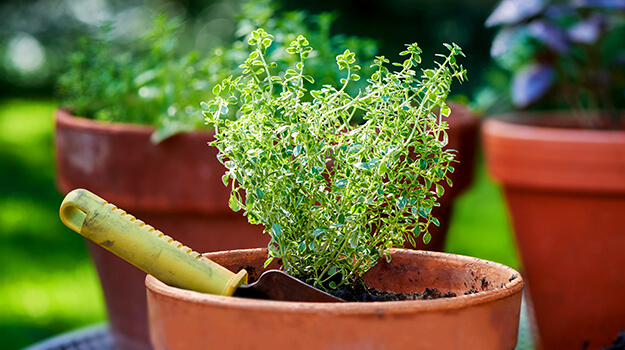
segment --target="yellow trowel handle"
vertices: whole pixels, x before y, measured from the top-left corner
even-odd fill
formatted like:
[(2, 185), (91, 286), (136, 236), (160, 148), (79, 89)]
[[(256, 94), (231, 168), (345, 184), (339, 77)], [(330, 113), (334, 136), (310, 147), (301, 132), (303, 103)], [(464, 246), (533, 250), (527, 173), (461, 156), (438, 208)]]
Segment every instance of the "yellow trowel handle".
[(165, 283), (173, 286), (205, 293), (224, 295), (232, 295), (238, 286), (247, 282), (247, 272), (243, 270), (236, 274), (213, 262), (168, 236), (139, 220), (94, 194), (84, 189), (76, 189), (69, 193), (63, 201), (60, 210), (60, 217), (65, 225)]

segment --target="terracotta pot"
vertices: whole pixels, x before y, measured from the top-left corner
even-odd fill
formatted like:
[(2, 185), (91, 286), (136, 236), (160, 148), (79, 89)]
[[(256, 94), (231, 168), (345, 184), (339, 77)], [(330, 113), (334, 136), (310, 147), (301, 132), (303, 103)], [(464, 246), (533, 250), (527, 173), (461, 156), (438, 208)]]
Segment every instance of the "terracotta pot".
[[(100, 122), (72, 116), (61, 109), (56, 114), (55, 136), (58, 188), (65, 194), (76, 188), (85, 188), (127, 210), (137, 217), (169, 235), (200, 251), (214, 251), (241, 248), (265, 247), (268, 243), (268, 236), (262, 234), (262, 227), (249, 224), (241, 214), (232, 212), (228, 205), (229, 192), (220, 179), (225, 169), (216, 159), (217, 150), (206, 145), (214, 136), (208, 132), (196, 132), (177, 135), (157, 145), (150, 143), (150, 136), (154, 129), (146, 126)], [(114, 341), (117, 349), (150, 349), (147, 322), (147, 314), (144, 279), (146, 274), (100, 247), (90, 243), (90, 248), (102, 285)]]
[[(212, 348), (247, 349), (448, 349), (514, 349), (517, 338), (523, 282), (521, 276), (509, 267), (475, 258), (442, 253), (411, 250), (393, 250), (391, 263), (381, 262), (366, 274), (365, 280), (375, 288), (397, 292), (422, 291), (428, 286), (458, 293), (458, 297), (443, 299), (363, 303), (297, 303), (235, 298), (199, 293), (168, 286), (148, 274), (147, 281), (151, 340), (156, 349), (189, 349)], [(256, 277), (262, 272), (267, 253), (265, 249), (253, 249), (205, 254), (211, 259), (234, 271), (244, 267)], [(481, 293), (462, 295), (469, 289), (478, 289)]]
[[(521, 256), (528, 285), (540, 339), (538, 343), (544, 349), (581, 349), (588, 345), (588, 349), (598, 349), (608, 346), (625, 327), (625, 253), (625, 231), (622, 220), (625, 209), (625, 132), (575, 129), (515, 124), (509, 121), (528, 117), (508, 115), (486, 121), (483, 125), (484, 148), (489, 173), (503, 188)], [(544, 115), (532, 115), (528, 120), (547, 120), (555, 126), (564, 115)]]
[(424, 244), (419, 238), (415, 247), (408, 245), (407, 248), (414, 248), (423, 250), (444, 251), (448, 228), (453, 212), (453, 205), (456, 198), (462, 194), (470, 187), (473, 182), (480, 122), (480, 118), (470, 112), (466, 106), (450, 103), (452, 112), (446, 120), (449, 126), (448, 133), (449, 142), (447, 148), (457, 150), (455, 160), (458, 162), (453, 165), (455, 169), (454, 173), (450, 174), (450, 178), (453, 182), (453, 187), (449, 187), (446, 182), (442, 183), (445, 189), (445, 194), (440, 200), (440, 206), (433, 209), (433, 216), (437, 218), (440, 222), (441, 226), (430, 225), (429, 230), (432, 236), (431, 240), (428, 244)]

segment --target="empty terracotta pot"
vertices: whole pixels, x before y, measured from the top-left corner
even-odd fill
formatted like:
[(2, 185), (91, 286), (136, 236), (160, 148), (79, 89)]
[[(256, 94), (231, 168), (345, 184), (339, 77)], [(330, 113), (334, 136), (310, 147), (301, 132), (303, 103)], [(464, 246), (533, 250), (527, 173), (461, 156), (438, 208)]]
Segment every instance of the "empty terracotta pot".
[[(444, 299), (359, 303), (305, 303), (258, 300), (219, 296), (184, 290), (166, 285), (149, 275), (146, 279), (151, 337), (155, 349), (187, 349), (210, 348), (251, 349), (471, 349), (514, 349), (517, 340), (523, 280), (515, 270), (499, 264), (474, 258), (443, 253), (412, 250), (393, 250), (391, 263), (381, 262), (366, 274), (365, 279), (374, 288), (399, 292), (422, 291), (427, 287), (435, 287), (442, 291), (453, 291), (460, 296)], [(234, 271), (244, 268), (255, 278), (262, 272), (267, 253), (265, 249), (253, 249), (204, 254), (210, 259)], [(481, 292), (474, 294), (463, 295), (472, 288)]]
[[(58, 188), (65, 194), (76, 188), (85, 188), (113, 202), (154, 227), (200, 251), (214, 251), (241, 248), (265, 247), (268, 243), (268, 236), (262, 234), (262, 227), (249, 224), (241, 213), (234, 213), (228, 206), (229, 192), (220, 179), (226, 169), (216, 159), (217, 150), (207, 145), (214, 135), (208, 132), (196, 132), (179, 134), (156, 145), (149, 140), (154, 128), (139, 125), (101, 122), (73, 116), (62, 110), (57, 110), (55, 121), (55, 135)], [(97, 269), (103, 290), (115, 347), (120, 350), (145, 350), (150, 349), (147, 321), (147, 309), (145, 291), (145, 273), (97, 245), (90, 243), (90, 250)]]
[[(543, 349), (602, 349), (610, 344), (625, 327), (625, 230), (622, 219), (625, 208), (625, 132), (577, 129), (563, 122), (575, 119), (566, 113), (500, 116), (483, 123), (483, 139), (488, 171), (503, 188), (521, 257), (535, 316), (538, 333), (537, 346)], [(544, 126), (530, 125), (540, 121)]]

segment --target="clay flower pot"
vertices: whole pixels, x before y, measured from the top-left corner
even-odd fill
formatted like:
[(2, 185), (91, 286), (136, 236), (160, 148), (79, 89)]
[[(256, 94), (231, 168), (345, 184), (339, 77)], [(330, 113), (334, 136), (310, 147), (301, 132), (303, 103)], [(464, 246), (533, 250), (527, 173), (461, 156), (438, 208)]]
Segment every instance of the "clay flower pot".
[[(57, 110), (55, 118), (55, 134), (58, 189), (65, 194), (76, 188), (84, 188), (104, 197), (171, 236), (201, 251), (213, 251), (267, 246), (269, 239), (262, 232), (262, 226), (250, 225), (240, 213), (234, 213), (228, 206), (229, 190), (222, 184), (221, 177), (226, 169), (216, 159), (217, 150), (207, 146), (214, 134), (207, 132), (194, 132), (177, 135), (157, 145), (150, 143), (150, 136), (154, 129), (146, 126), (100, 122), (72, 116), (64, 110)], [(147, 322), (147, 311), (144, 280), (145, 273), (100, 247), (90, 242), (90, 249), (101, 281), (116, 349), (150, 349)]]
[(543, 349), (598, 349), (608, 346), (625, 327), (625, 273), (625, 237), (622, 218), (625, 210), (625, 132), (576, 129), (515, 124), (509, 120), (541, 120), (556, 126), (563, 117), (572, 121), (572, 116), (563, 114), (551, 115), (544, 114), (531, 116), (501, 116), (483, 123), (484, 147), (489, 174), (502, 185), (521, 256), (538, 330), (539, 342)]
[[(297, 303), (235, 298), (199, 293), (168, 286), (149, 275), (146, 279), (151, 337), (155, 349), (196, 349), (200, 348), (265, 349), (479, 349), (513, 349), (516, 344), (523, 284), (522, 278), (515, 270), (499, 264), (474, 258), (443, 253), (411, 250), (393, 250), (391, 263), (381, 262), (366, 274), (365, 280), (375, 288), (399, 292), (422, 291), (427, 287), (436, 287), (443, 291), (455, 291), (459, 297), (443, 299), (361, 303)], [(266, 249), (254, 249), (205, 254), (208, 258), (234, 271), (244, 267), (255, 277), (263, 271), (263, 263), (267, 256)], [(462, 295), (470, 289), (480, 290), (477, 294)]]

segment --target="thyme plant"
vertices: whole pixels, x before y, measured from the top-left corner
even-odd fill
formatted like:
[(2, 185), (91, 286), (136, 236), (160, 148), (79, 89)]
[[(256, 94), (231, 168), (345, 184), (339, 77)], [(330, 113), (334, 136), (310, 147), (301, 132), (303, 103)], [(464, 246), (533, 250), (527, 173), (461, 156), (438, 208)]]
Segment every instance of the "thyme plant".
[[(383, 56), (377, 56), (365, 89), (353, 94), (347, 93), (349, 84), (361, 79), (354, 52), (347, 50), (336, 57), (337, 68), (345, 74), (338, 86), (325, 85), (316, 91), (305, 88), (315, 80), (306, 73), (306, 60), (313, 52), (307, 39), (300, 35), (286, 47), (280, 48), (298, 59), (294, 66), (284, 71), (277, 71), (278, 63), (268, 60), (266, 54), (275, 38), (262, 29), (254, 30), (248, 42), (252, 51), (242, 65), (242, 75), (227, 78), (213, 88), (214, 99), (202, 103), (207, 121), (216, 128), (214, 145), (219, 149), (219, 158), (227, 169), (222, 181), (231, 187), (230, 207), (235, 211), (243, 210), (252, 224), (263, 224), (271, 237), (268, 262), (279, 257), (286, 272), (318, 287), (328, 290), (356, 280), (383, 257), (390, 259), (387, 248), (402, 246), (407, 239), (412, 243), (420, 234), (425, 242), (429, 242), (428, 224), (440, 224), (431, 214), (444, 190), (439, 181), (450, 181), (446, 174), (453, 171), (454, 151), (446, 149), (447, 139), (445, 118), (451, 112), (445, 101), (454, 78), (464, 81), (467, 71), (455, 60), (463, 51), (455, 44), (445, 44), (450, 53), (441, 56), (434, 69), (416, 69), (421, 61), (421, 51), (417, 44), (409, 44), (401, 54), (406, 60), (392, 64)], [(222, 117), (235, 107), (239, 118), (233, 120)], [(361, 123), (351, 123), (357, 116)]]

